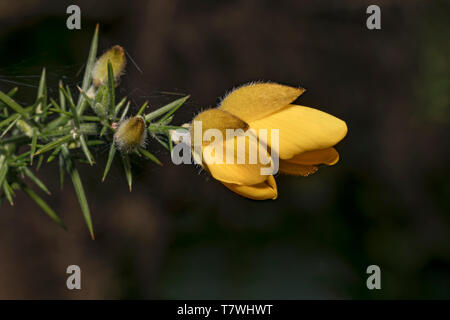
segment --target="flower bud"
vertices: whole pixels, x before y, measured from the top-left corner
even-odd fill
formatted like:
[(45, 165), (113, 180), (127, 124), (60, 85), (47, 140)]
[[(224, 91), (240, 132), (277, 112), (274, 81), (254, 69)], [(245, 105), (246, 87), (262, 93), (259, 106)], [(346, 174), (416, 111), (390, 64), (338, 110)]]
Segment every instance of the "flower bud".
[(93, 83), (96, 87), (100, 87), (102, 84), (106, 84), (108, 81), (108, 61), (110, 62), (113, 70), (114, 80), (115, 84), (117, 84), (120, 77), (123, 73), (126, 65), (126, 60), (124, 50), (121, 46), (116, 45), (107, 51), (101, 56), (97, 60), (93, 68), (92, 73)]
[(146, 127), (144, 118), (141, 116), (136, 116), (123, 121), (119, 125), (114, 136), (114, 140), (119, 150), (126, 153), (132, 152), (136, 150), (139, 146), (143, 146), (145, 144), (146, 132)]

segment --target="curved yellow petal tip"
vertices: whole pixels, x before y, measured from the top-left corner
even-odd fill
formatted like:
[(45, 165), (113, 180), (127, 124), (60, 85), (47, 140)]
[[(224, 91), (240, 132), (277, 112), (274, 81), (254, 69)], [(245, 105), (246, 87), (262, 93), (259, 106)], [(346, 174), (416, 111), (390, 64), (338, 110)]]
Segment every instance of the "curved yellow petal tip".
[[(250, 122), (249, 127), (256, 130), (263, 129), (269, 130), (274, 129), (279, 129), (279, 157), (282, 159), (289, 159), (299, 154), (309, 151), (325, 149), (332, 147), (344, 138), (347, 133), (347, 126), (345, 122), (331, 115), (320, 110), (308, 107), (295, 105), (289, 105), (284, 108), (262, 119)], [(272, 146), (269, 135), (264, 142)]]
[(292, 87), (274, 83), (250, 83), (236, 89), (226, 96), (222, 101), (219, 108), (226, 111), (247, 122), (260, 119), (288, 105), (298, 98), (306, 89)]
[(310, 151), (297, 155), (292, 158), (286, 160), (286, 161), (294, 164), (305, 165), (315, 165), (324, 164), (330, 166), (336, 164), (339, 160), (339, 154), (335, 148), (328, 148), (326, 149)]
[(227, 188), (241, 196), (254, 200), (268, 200), (270, 199), (275, 200), (278, 196), (278, 192), (276, 182), (273, 176), (268, 176), (267, 180), (261, 183), (256, 184), (252, 185), (241, 185), (226, 183), (222, 182)]
[(302, 165), (291, 162), (285, 160), (281, 160), (280, 162), (280, 166), (279, 171), (285, 174), (297, 176), (301, 176), (305, 177), (313, 174), (318, 170), (318, 166), (308, 165)]

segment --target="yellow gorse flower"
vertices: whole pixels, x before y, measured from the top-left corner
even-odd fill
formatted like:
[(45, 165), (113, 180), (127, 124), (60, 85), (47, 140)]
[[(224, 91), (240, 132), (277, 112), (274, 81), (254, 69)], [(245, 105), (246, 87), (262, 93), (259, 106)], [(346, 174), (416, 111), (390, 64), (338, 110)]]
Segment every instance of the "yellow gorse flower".
[[(271, 147), (271, 136), (260, 134), (262, 128), (269, 132), (273, 129), (278, 129), (279, 135), (278, 155), (279, 159), (279, 171), (286, 174), (304, 176), (310, 175), (318, 170), (318, 164), (333, 165), (339, 161), (339, 154), (333, 147), (344, 138), (347, 132), (347, 127), (345, 122), (331, 115), (317, 109), (291, 104), (306, 90), (273, 83), (257, 83), (243, 86), (233, 91), (225, 97), (217, 108), (207, 110), (197, 115), (192, 121), (202, 121), (202, 135), (205, 130), (213, 128), (224, 132), (228, 129), (242, 129), (246, 132), (250, 129), (257, 133), (258, 143)], [(268, 165), (259, 160), (256, 164), (240, 163), (208, 163), (204, 161), (203, 166), (214, 178), (239, 195), (255, 200), (276, 199), (278, 195), (277, 186), (273, 175), (262, 175), (260, 169)], [(211, 143), (203, 140), (201, 148), (204, 157), (211, 153)], [(241, 139), (245, 139), (250, 144), (248, 136), (242, 135), (233, 137), (235, 147)], [(191, 126), (191, 138), (196, 134)]]

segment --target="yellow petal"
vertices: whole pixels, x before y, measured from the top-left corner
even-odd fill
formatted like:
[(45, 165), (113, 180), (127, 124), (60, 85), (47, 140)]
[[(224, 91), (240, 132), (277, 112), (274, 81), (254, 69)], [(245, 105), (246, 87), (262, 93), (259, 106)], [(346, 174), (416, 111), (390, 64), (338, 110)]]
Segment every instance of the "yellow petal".
[(227, 188), (236, 193), (244, 197), (256, 200), (276, 199), (278, 194), (276, 182), (273, 176), (268, 176), (266, 180), (258, 184), (250, 185), (241, 185), (226, 183), (222, 182)]
[(279, 129), (279, 157), (282, 159), (289, 159), (299, 154), (309, 151), (324, 149), (332, 147), (345, 137), (347, 131), (347, 127), (345, 122), (331, 115), (313, 108), (302, 106), (290, 105), (273, 114), (262, 119), (250, 122), (249, 127), (255, 129), (267, 129), (267, 138), (260, 137), (261, 141), (273, 147), (270, 140), (271, 134), (271, 129)]
[(266, 150), (262, 150), (262, 155), (258, 155), (261, 147), (257, 141), (256, 137), (246, 134), (236, 136), (222, 142), (213, 141), (208, 145), (203, 147), (203, 163), (213, 177), (222, 182), (240, 185), (252, 185), (260, 183), (267, 179), (267, 175), (261, 174), (263, 168), (270, 168), (271, 164), (271, 159)]
[(279, 171), (283, 173), (291, 175), (304, 176), (308, 176), (316, 172), (319, 169), (315, 166), (309, 165), (302, 165), (291, 162), (288, 161), (290, 160), (280, 160), (280, 164)]
[(333, 165), (337, 163), (339, 159), (339, 153), (333, 148), (326, 148), (328, 149), (316, 150), (307, 152), (297, 155), (292, 158), (288, 159), (289, 162), (302, 165), (316, 165), (320, 164)]
[(305, 90), (302, 88), (296, 88), (273, 83), (257, 83), (243, 86), (233, 91), (224, 98), (220, 105), (220, 109), (224, 110), (230, 113), (246, 122), (248, 122), (260, 119), (286, 106), (298, 98)]

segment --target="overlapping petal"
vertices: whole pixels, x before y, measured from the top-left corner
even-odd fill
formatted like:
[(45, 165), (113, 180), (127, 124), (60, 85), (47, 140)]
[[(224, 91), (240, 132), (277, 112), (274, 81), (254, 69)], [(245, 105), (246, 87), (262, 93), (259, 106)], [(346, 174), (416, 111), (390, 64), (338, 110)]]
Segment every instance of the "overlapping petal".
[(339, 154), (335, 148), (326, 148), (326, 149), (310, 151), (300, 154), (288, 159), (289, 162), (302, 165), (316, 165), (321, 164), (332, 165), (336, 164), (339, 160)]
[(251, 185), (242, 185), (227, 183), (222, 182), (227, 188), (236, 193), (244, 197), (256, 200), (276, 199), (278, 195), (277, 187), (276, 182), (273, 176), (267, 176), (266, 180), (260, 183)]
[(232, 114), (238, 118), (248, 123), (265, 117), (285, 107), (299, 97), (306, 89), (298, 88), (272, 83), (257, 83), (243, 86), (235, 90), (226, 96), (222, 101), (219, 108)]
[(238, 185), (254, 185), (262, 182), (267, 179), (267, 175), (261, 175), (261, 168), (267, 168), (271, 166), (271, 158), (258, 142), (256, 137), (246, 134), (242, 134), (221, 142), (215, 141), (203, 147), (203, 162), (213, 177), (221, 182), (230, 183)]
[[(267, 129), (269, 133), (271, 129), (279, 129), (279, 157), (282, 159), (289, 159), (299, 154), (310, 151), (324, 149), (332, 147), (345, 137), (347, 131), (347, 127), (345, 122), (329, 114), (316, 109), (303, 106), (289, 105), (288, 106), (266, 117), (249, 123), (250, 128), (257, 129)], [(270, 134), (265, 137), (260, 137), (261, 141), (271, 146)]]
[[(193, 120), (193, 124), (190, 129), (191, 133), (191, 137), (194, 137), (195, 135), (194, 129), (196, 128), (195, 122), (201, 122), (201, 138), (207, 130), (211, 129), (215, 129), (220, 130), (224, 138), (226, 135), (226, 129), (245, 129), (249, 126), (245, 122), (229, 113), (220, 109), (214, 108), (202, 112), (196, 116)], [(204, 145), (210, 143), (207, 141), (201, 141)]]
[(291, 175), (302, 176), (308, 176), (314, 173), (318, 170), (318, 166), (308, 165), (302, 165), (291, 162), (287, 160), (280, 160), (280, 166), (279, 168), (280, 172)]
[(284, 160), (280, 160), (280, 172), (292, 175), (308, 176), (316, 172), (318, 169), (317, 165), (324, 164), (329, 165), (333, 165), (337, 163), (339, 159), (339, 155), (337, 151), (333, 148), (326, 148), (328, 149), (317, 150), (306, 152), (302, 154), (297, 155), (292, 158)]

